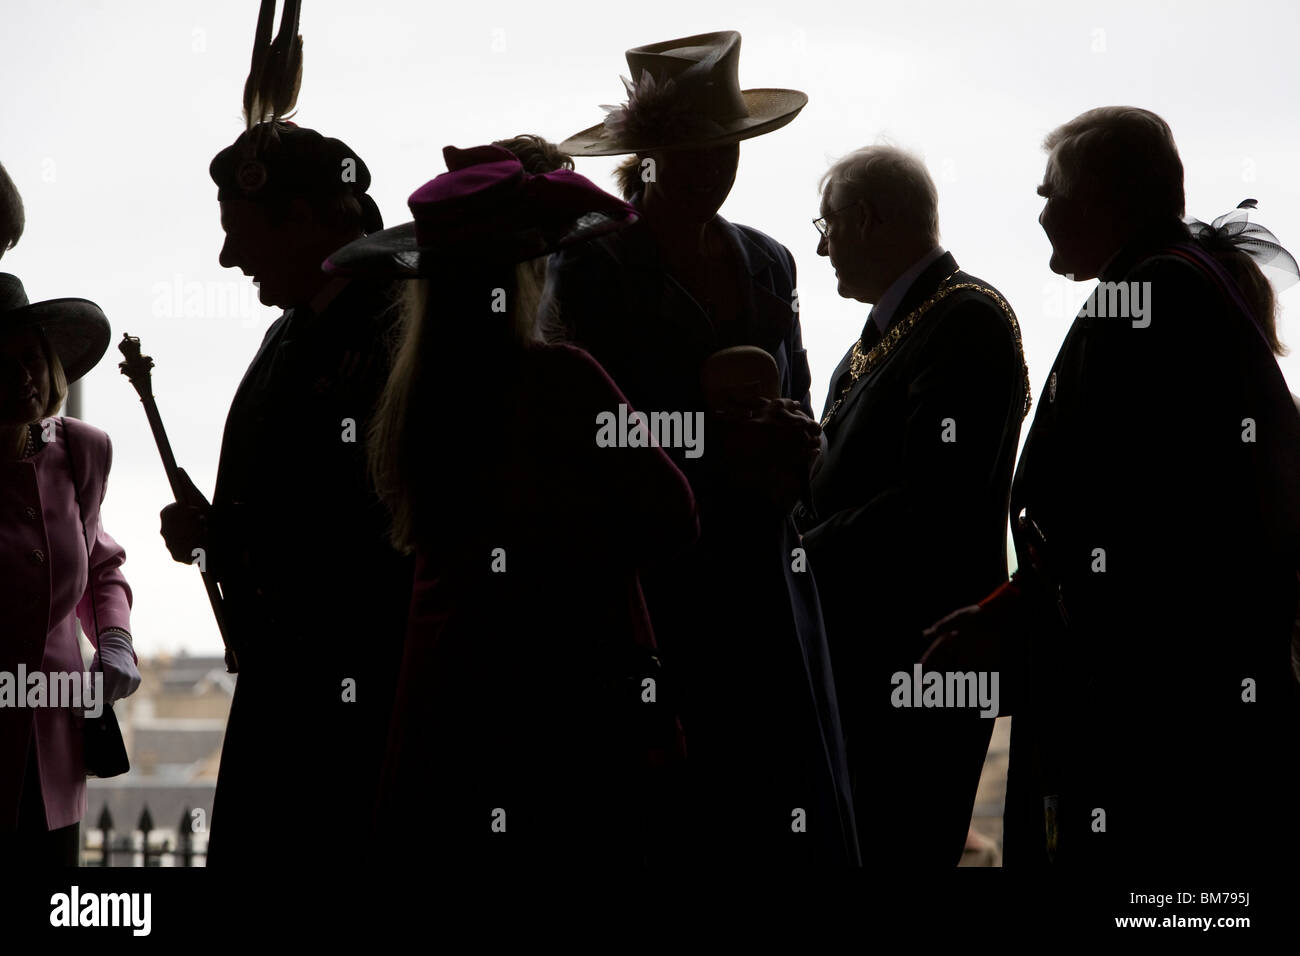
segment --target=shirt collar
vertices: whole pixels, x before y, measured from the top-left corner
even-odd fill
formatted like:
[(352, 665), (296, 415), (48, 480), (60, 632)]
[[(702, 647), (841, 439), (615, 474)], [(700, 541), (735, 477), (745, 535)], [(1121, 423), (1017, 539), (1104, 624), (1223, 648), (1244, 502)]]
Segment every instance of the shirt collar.
[(944, 248), (936, 245), (899, 276), (882, 295), (869, 314), (875, 321), (880, 332), (884, 333), (894, 321), (898, 308), (909, 289), (927, 268), (945, 254)]

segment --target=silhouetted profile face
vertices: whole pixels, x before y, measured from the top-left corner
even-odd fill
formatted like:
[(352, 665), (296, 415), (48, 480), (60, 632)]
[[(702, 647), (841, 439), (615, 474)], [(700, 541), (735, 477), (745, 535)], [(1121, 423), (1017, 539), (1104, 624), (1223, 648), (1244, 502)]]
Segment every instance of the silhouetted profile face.
[(739, 142), (706, 149), (672, 151), (652, 154), (655, 164), (655, 179), (646, 186), (647, 197), (654, 192), (653, 204), (663, 202), (672, 206), (675, 215), (690, 222), (705, 223), (713, 219), (729, 194), (734, 183), (738, 167)]
[(221, 223), (226, 236), (218, 259), (224, 268), (238, 268), (258, 284), (260, 301), (267, 306), (289, 308), (309, 300), (322, 283), (321, 263), (333, 247), (321, 251), (321, 237), (315, 226), (309, 205), (302, 199), (291, 200), (282, 220), (270, 215), (264, 205), (247, 200), (221, 200)]
[(838, 295), (864, 302), (875, 302), (883, 292), (876, 255), (876, 248), (881, 239), (879, 226), (868, 203), (847, 198), (834, 184), (828, 184), (822, 195), (819, 215), (826, 220), (826, 233), (820, 238), (817, 249), (819, 255), (828, 257), (835, 271)]
[(1097, 278), (1107, 260), (1116, 252), (1121, 241), (1119, 228), (1112, 210), (1098, 195), (1094, 188), (1078, 187), (1068, 195), (1062, 191), (1054, 165), (1049, 161), (1043, 184), (1036, 190), (1046, 201), (1038, 220), (1052, 245), (1052, 254), (1049, 265), (1053, 272), (1081, 282)]
[(50, 395), (50, 377), (44, 349), (38, 335), (32, 329), (0, 337), (0, 425), (11, 427), (25, 425), (38, 420), (43, 416)]

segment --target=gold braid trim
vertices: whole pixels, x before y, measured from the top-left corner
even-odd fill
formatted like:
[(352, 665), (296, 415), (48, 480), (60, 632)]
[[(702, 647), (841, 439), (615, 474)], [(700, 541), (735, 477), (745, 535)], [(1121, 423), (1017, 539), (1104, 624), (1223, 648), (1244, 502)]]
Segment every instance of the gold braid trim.
[[(1022, 418), (1028, 415), (1031, 399), (1027, 366), (1024, 356), (1021, 334), (1017, 319), (1007, 302), (994, 290), (978, 283), (967, 282), (950, 285), (943, 285), (928, 299), (901, 320), (893, 324), (869, 352), (863, 353), (861, 338), (854, 344), (850, 361), (850, 380), (820, 422), (824, 429), (858, 381), (882, 363), (898, 346), (923, 316), (941, 300), (958, 291), (969, 289), (983, 293), (995, 301), (1010, 322), (1023, 373), (1024, 391)], [(942, 281), (952, 279), (952, 274)]]

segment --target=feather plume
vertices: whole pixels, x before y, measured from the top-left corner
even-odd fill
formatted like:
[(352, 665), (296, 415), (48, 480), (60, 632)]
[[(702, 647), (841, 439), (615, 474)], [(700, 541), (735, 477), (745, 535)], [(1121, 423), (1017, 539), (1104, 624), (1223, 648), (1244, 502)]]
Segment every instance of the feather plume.
[(607, 114), (604, 122), (606, 138), (625, 144), (656, 145), (695, 139), (707, 139), (722, 135), (724, 131), (722, 127), (699, 112), (692, 98), (671, 78), (659, 81), (647, 70), (643, 70), (634, 85), (627, 77), (620, 77), (629, 97), (622, 106), (601, 105)]
[(269, 37), (277, 0), (261, 0), (250, 71), (244, 89), (243, 108), (246, 128), (251, 129), (265, 123), (274, 124), (290, 115), (295, 106), (302, 79), (302, 37), (298, 34), (301, 0), (286, 0), (278, 32), (273, 40)]
[(270, 52), (271, 30), (275, 7), (275, 0), (261, 0), (249, 74), (246, 80), (243, 96), (243, 112), (247, 128), (251, 128), (257, 122), (253, 117), (261, 115), (261, 107), (259, 99), (261, 81)]

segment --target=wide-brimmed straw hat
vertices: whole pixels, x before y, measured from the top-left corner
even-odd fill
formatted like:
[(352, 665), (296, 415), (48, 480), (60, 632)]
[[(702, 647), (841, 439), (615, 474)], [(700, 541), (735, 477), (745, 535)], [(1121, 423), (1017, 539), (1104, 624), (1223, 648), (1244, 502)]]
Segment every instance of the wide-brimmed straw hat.
[(331, 254), (322, 265), (326, 272), (343, 275), (382, 275), (413, 278), (444, 270), (449, 263), (471, 260), (513, 264), (546, 255), (572, 244), (613, 231), (638, 219), (635, 208), (600, 189), (580, 174), (563, 169), (539, 175), (528, 174), (510, 150), (490, 145), (463, 150), (450, 146), (443, 148), (448, 170), (419, 188), (407, 201), (415, 221), (359, 238)]
[(63, 367), (68, 384), (79, 379), (94, 367), (105, 353), (110, 343), (111, 333), (110, 324), (102, 311), (95, 303), (79, 298), (60, 298), (30, 303), (20, 280), (12, 274), (0, 273), (0, 337), (6, 337), (27, 329), (39, 329), (44, 335)]
[(562, 151), (572, 156), (601, 156), (675, 149), (697, 149), (717, 146), (765, 134), (790, 123), (807, 102), (807, 95), (797, 90), (764, 88), (740, 90), (738, 68), (741, 35), (734, 31), (722, 31), (656, 43), (628, 50), (626, 56), (633, 79), (622, 78), (629, 98), (621, 107), (604, 106), (608, 114), (604, 122), (575, 134), (559, 145)]

